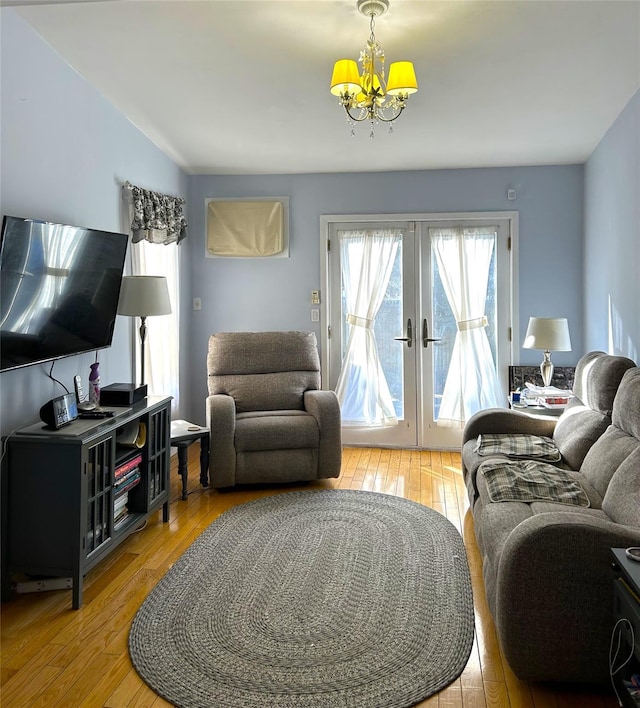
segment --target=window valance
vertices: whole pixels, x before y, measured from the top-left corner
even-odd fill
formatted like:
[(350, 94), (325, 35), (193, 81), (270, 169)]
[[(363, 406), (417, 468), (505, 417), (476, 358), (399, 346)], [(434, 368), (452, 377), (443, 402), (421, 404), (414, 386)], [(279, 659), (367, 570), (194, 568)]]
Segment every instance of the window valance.
[(163, 244), (178, 243), (187, 236), (187, 224), (184, 214), (184, 199), (155, 192), (141, 188), (126, 182), (123, 187), (124, 193), (130, 196), (132, 208), (131, 234), (133, 243), (145, 240), (151, 243)]

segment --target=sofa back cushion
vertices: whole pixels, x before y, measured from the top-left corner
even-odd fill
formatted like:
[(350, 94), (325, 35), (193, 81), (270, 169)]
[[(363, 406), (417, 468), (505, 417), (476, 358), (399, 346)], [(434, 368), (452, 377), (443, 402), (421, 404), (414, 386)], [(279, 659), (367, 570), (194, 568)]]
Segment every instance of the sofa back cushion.
[(636, 367), (626, 371), (622, 379), (613, 404), (612, 423), (623, 431), (639, 440), (640, 440), (640, 368)]
[(610, 417), (612, 413), (614, 401), (621, 381), (626, 371), (635, 367), (635, 363), (627, 357), (609, 355), (603, 352), (595, 351), (582, 356), (576, 367), (573, 393), (587, 407)]
[(237, 413), (266, 410), (304, 410), (303, 394), (307, 390), (320, 389), (320, 365), (315, 334), (311, 332), (283, 331), (279, 332), (224, 332), (210, 336), (207, 362), (209, 395), (224, 394), (234, 397)]
[(611, 479), (602, 503), (602, 508), (612, 521), (625, 525), (640, 527), (640, 445), (624, 460)]
[(607, 355), (603, 352), (595, 351), (587, 354), (580, 359), (576, 367), (573, 393), (575, 395), (559, 419), (554, 432), (553, 439), (569, 468), (576, 470), (580, 469), (587, 453), (610, 425), (614, 399), (621, 381), (626, 371), (635, 366), (633, 361), (625, 357)]
[[(612, 423), (601, 437), (594, 444), (585, 457), (580, 471), (604, 498), (608, 490), (609, 485), (617, 471), (636, 450), (640, 448), (640, 369), (635, 367), (624, 372), (613, 404)], [(640, 478), (640, 468), (636, 473)], [(611, 498), (607, 504), (612, 505)], [(615, 485), (619, 487), (619, 482)]]

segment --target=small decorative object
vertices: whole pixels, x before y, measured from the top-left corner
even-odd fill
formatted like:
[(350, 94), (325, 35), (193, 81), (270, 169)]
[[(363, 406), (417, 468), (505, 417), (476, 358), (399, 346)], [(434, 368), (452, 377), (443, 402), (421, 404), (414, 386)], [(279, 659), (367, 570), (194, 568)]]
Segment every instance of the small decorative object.
[(96, 362), (90, 365), (91, 371), (89, 377), (89, 401), (99, 407), (100, 403), (100, 381), (99, 362)]

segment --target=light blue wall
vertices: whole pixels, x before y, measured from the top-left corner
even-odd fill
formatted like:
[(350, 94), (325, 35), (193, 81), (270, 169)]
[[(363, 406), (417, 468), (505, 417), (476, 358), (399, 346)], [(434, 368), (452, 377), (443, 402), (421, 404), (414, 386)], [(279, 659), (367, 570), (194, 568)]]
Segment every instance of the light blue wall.
[(634, 96), (603, 138), (587, 162), (585, 170), (585, 266), (584, 270), (585, 346), (588, 350), (598, 349), (624, 355), (640, 363), (640, 90)]
[[(121, 185), (125, 180), (166, 193), (186, 196), (188, 177), (76, 72), (72, 69), (11, 9), (1, 9), (1, 31), (1, 134), (0, 209), (2, 213), (121, 232)], [(44, 374), (50, 366), (37, 365), (0, 374), (0, 426), (3, 434), (37, 420), (39, 408), (47, 400), (64, 392)], [(132, 380), (131, 353), (132, 319), (118, 317), (112, 347), (99, 352), (102, 383)], [(86, 381), (94, 355), (90, 353), (57, 361), (53, 374), (72, 390), (73, 375), (80, 373)], [(186, 279), (184, 303), (189, 304), (188, 276)], [(185, 368), (183, 391), (188, 394), (187, 372)], [(190, 260), (187, 247), (184, 260), (187, 268)]]
[[(583, 167), (575, 166), (505, 168), (379, 173), (252, 176), (191, 176), (189, 189), (192, 248), (192, 295), (202, 299), (202, 311), (193, 313), (191, 323), (192, 417), (202, 422), (206, 392), (206, 353), (209, 334), (224, 330), (312, 329), (320, 338), (319, 325), (310, 322), (310, 290), (320, 289), (320, 259), (319, 222), (321, 214), (448, 212), (518, 210), (520, 219), (519, 269), (519, 317), (523, 334), (530, 315), (568, 317), (574, 351), (553, 354), (556, 365), (573, 365), (582, 353), (582, 252)], [(266, 260), (205, 259), (205, 198), (222, 197), (290, 196), (290, 258)], [(538, 351), (519, 350), (521, 364), (538, 364), (542, 357)], [(518, 192), (517, 201), (507, 201), (506, 190), (512, 185)]]
[[(183, 305), (181, 387), (184, 416), (203, 421), (206, 390), (206, 355), (208, 334), (223, 329), (262, 330), (280, 328), (320, 329), (310, 322), (309, 291), (320, 288), (319, 218), (322, 214), (483, 211), (518, 210), (520, 215), (519, 273), (519, 315), (521, 330), (531, 315), (563, 315), (569, 318), (574, 351), (553, 356), (558, 365), (574, 363), (583, 351), (583, 166), (537, 167), (361, 174), (250, 176), (187, 176), (179, 169), (70, 67), (11, 9), (1, 9), (2, 160), (0, 210), (5, 213), (85, 225), (108, 230), (120, 230), (120, 185), (125, 179), (164, 192), (188, 196), (190, 236), (183, 248)], [(208, 197), (277, 196), (290, 196), (291, 222), (291, 254), (289, 259), (254, 261), (204, 259), (204, 200)], [(36, 419), (40, 405), (61, 390), (45, 377), (43, 366), (0, 374), (2, 433)], [(100, 353), (103, 382), (131, 379), (129, 320), (118, 318), (113, 347)], [(59, 361), (53, 372), (69, 386), (76, 371), (86, 376), (91, 354)], [(538, 352), (519, 350), (520, 363), (538, 364)], [(519, 196), (515, 202), (506, 200), (506, 187), (516, 187)], [(193, 296), (202, 297), (202, 312), (190, 311)]]

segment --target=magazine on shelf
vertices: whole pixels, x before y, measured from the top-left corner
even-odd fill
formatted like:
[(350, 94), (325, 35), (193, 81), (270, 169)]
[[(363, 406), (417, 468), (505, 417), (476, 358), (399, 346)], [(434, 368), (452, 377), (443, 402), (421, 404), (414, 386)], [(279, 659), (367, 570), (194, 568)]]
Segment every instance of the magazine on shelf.
[(131, 474), (124, 478), (115, 485), (114, 490), (116, 498), (117, 498), (122, 494), (128, 491), (140, 483), (141, 479), (140, 471), (137, 469), (131, 473)]
[(140, 454), (118, 466), (115, 470), (114, 474), (116, 481), (121, 478), (125, 476), (132, 470), (138, 467), (142, 462), (142, 455)]

